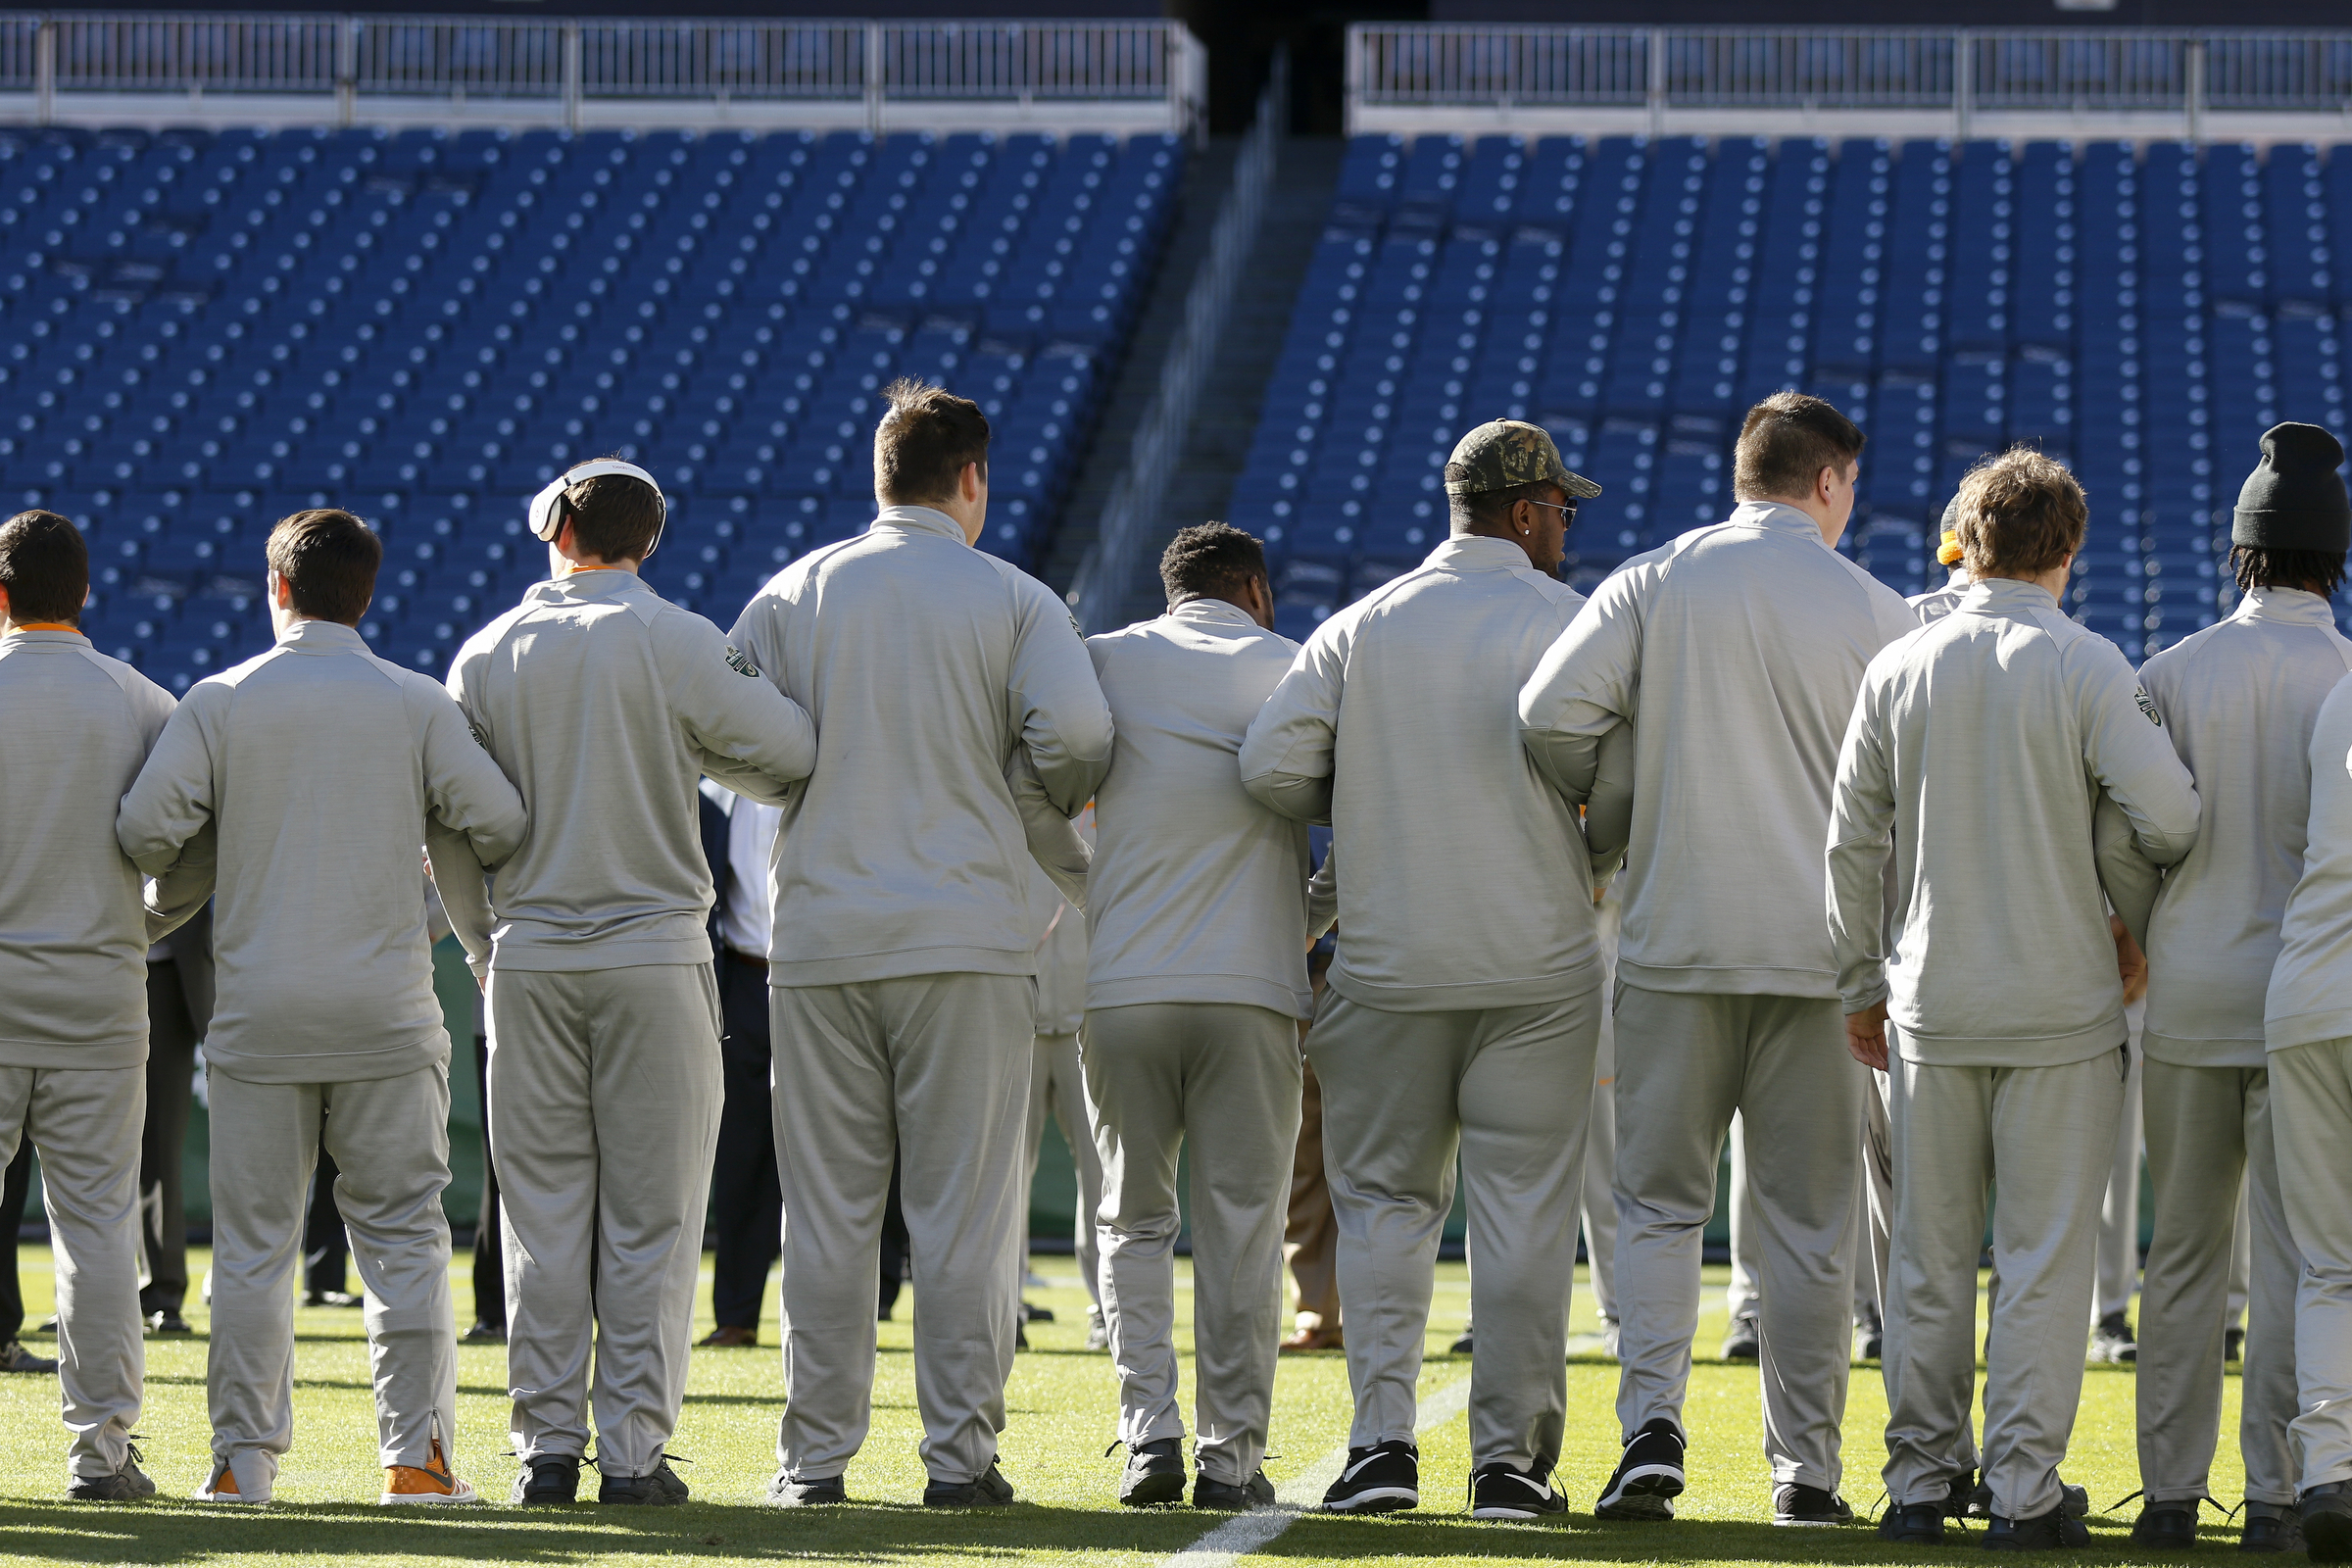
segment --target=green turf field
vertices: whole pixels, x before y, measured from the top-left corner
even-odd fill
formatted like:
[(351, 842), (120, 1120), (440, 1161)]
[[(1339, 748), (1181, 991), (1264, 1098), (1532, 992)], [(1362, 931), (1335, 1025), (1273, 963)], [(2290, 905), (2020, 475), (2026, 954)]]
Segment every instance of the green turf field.
[[(778, 1559), (923, 1565), (1054, 1560), (1105, 1566), (1156, 1562), (1191, 1546), (1218, 1521), (1183, 1508), (1138, 1513), (1114, 1505), (1119, 1459), (1102, 1457), (1113, 1431), (1114, 1394), (1107, 1356), (1083, 1352), (1084, 1298), (1067, 1258), (1037, 1258), (1057, 1323), (1034, 1326), (1010, 1385), (1002, 1465), (1022, 1495), (1014, 1507), (973, 1515), (923, 1511), (906, 1298), (897, 1323), (882, 1325), (874, 1433), (848, 1477), (854, 1506), (779, 1513), (753, 1504), (769, 1474), (781, 1390), (775, 1349), (699, 1351), (675, 1449), (696, 1501), (681, 1509), (377, 1509), (374, 1431), (359, 1312), (318, 1308), (297, 1315), (297, 1439), (280, 1474), (275, 1506), (253, 1511), (176, 1501), (206, 1478), (205, 1314), (193, 1307), (194, 1340), (151, 1342), (142, 1447), (163, 1494), (153, 1504), (108, 1507), (63, 1503), (63, 1442), (53, 1379), (0, 1377), (0, 1555), (9, 1561), (293, 1563), (677, 1563)], [(1246, 1562), (1496, 1563), (1567, 1557), (1597, 1562), (1896, 1561), (1870, 1532), (1771, 1529), (1754, 1369), (1701, 1360), (1690, 1401), (1691, 1488), (1673, 1526), (1596, 1524), (1588, 1511), (1617, 1453), (1614, 1366), (1588, 1349), (1569, 1368), (1570, 1434), (1559, 1479), (1576, 1511), (1557, 1526), (1471, 1524), (1462, 1509), (1467, 1435), (1459, 1414), (1424, 1437), (1421, 1510), (1373, 1520), (1302, 1516)], [(1337, 1354), (1284, 1359), (1267, 1472), (1279, 1485), (1346, 1442), (1346, 1368)], [(2103, 1507), (2135, 1489), (2129, 1370), (2092, 1369), (2068, 1472)], [(502, 1350), (460, 1348), (461, 1468), (488, 1497), (503, 1498), (514, 1467), (505, 1450)], [(1885, 1401), (1875, 1367), (1857, 1367), (1848, 1416), (1849, 1501), (1867, 1511), (1877, 1496)], [(1443, 1269), (1423, 1390), (1430, 1396), (1468, 1375), (1467, 1358), (1446, 1355), (1468, 1298), (1463, 1269)], [(2095, 1557), (2128, 1559), (2129, 1509), (2093, 1520)], [(48, 1254), (27, 1247), (23, 1273), (33, 1321), (48, 1314)], [(1710, 1354), (1723, 1333), (1719, 1269), (1714, 1269), (1699, 1349)], [(2213, 1478), (2216, 1496), (2236, 1501), (2236, 1456), (2227, 1443)], [(1596, 1327), (1581, 1277), (1572, 1329), (1587, 1336)], [(2209, 1523), (2207, 1552), (2234, 1544)], [(2222, 1431), (2235, 1432), (2235, 1376)]]

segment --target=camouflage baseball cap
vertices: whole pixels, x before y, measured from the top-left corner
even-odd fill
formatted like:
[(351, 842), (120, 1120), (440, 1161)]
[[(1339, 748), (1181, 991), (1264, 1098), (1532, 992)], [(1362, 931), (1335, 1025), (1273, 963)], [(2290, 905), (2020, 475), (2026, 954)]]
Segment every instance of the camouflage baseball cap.
[(1458, 441), (1445, 468), (1446, 489), (1451, 495), (1467, 495), (1543, 482), (1555, 483), (1579, 501), (1601, 495), (1601, 486), (1565, 468), (1549, 432), (1533, 423), (1499, 418), (1475, 427)]

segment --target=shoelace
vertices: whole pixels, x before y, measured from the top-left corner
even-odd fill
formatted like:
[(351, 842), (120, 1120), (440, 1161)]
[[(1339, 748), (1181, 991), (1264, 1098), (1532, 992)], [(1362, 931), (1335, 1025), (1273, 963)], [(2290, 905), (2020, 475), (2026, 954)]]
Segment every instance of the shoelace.
[[(2194, 1517), (2200, 1504), (2209, 1504), (2224, 1515), (2225, 1523), (2235, 1517), (2238, 1509), (2224, 1509), (2223, 1505), (2208, 1495), (2201, 1494), (2194, 1499), (2182, 1499), (2190, 1505), (2188, 1510)], [(2130, 1502), (2146, 1497), (2143, 1489), (2125, 1496), (2104, 1510), (2112, 1513)]]

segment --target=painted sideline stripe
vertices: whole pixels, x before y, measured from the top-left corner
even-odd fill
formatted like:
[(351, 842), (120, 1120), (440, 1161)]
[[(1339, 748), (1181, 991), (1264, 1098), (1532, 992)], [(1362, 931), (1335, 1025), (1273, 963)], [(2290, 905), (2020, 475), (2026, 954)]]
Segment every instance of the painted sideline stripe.
[[(1236, 1515), (1202, 1536), (1188, 1548), (1163, 1560), (1161, 1568), (1230, 1568), (1240, 1556), (1258, 1550), (1284, 1533), (1301, 1512), (1312, 1509), (1345, 1466), (1348, 1450), (1345, 1443), (1278, 1489), (1275, 1507)], [(1470, 1377), (1465, 1375), (1420, 1400), (1416, 1436), (1425, 1436), (1465, 1411), (1470, 1394)]]

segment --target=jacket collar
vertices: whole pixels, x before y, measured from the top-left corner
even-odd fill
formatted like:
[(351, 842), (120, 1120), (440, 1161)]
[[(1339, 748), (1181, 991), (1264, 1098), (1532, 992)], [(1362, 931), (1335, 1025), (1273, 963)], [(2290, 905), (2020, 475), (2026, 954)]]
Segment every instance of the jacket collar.
[(2289, 624), (2331, 625), (2334, 619), (2332, 606), (2327, 598), (2303, 590), (2275, 586), (2256, 587), (2246, 594), (2230, 618)]
[(1230, 602), (1210, 597), (1200, 597), (1185, 602), (1168, 610), (1166, 617), (1198, 622), (1239, 626), (1253, 631), (1262, 629), (1248, 612)]
[(1751, 500), (1739, 503), (1725, 524), (1800, 535), (1827, 549), (1819, 526), (1812, 517), (1794, 507), (1769, 500)]
[(891, 505), (880, 508), (871, 527), (889, 526), (911, 532), (931, 534), (951, 539), (956, 543), (968, 545), (962, 525), (947, 514), (932, 508), (907, 505)]
[(525, 595), (526, 602), (561, 603), (627, 597), (634, 591), (650, 591), (637, 573), (617, 568), (605, 568), (570, 572), (564, 577), (532, 585)]
[(84, 633), (73, 630), (45, 629), (20, 629), (9, 632), (5, 640), (8, 645), (42, 645), (90, 646)]
[(316, 619), (305, 619), (296, 622), (278, 639), (277, 646), (310, 653), (368, 652), (367, 644), (355, 628), (330, 621)]
[(1957, 609), (1995, 613), (2007, 613), (2037, 610), (2054, 610), (2060, 608), (2058, 602), (2049, 592), (2035, 584), (2013, 578), (1986, 578), (1972, 583), (1967, 589)]

